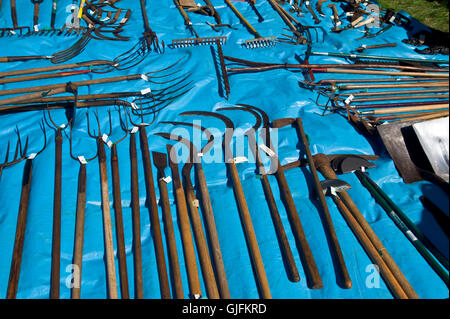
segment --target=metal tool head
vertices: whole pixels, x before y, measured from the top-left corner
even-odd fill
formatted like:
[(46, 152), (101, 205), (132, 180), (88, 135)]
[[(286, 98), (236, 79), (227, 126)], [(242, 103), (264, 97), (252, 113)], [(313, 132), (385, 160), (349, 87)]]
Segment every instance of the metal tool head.
[(85, 155), (75, 155), (73, 151), (73, 131), (75, 124), (75, 120), (73, 120), (70, 125), (69, 143), (70, 153), (71, 158), (76, 161), (82, 163), (80, 164), (84, 165), (91, 161), (96, 159), (98, 155), (97, 149), (95, 152), (94, 156), (90, 157), (90, 158)]
[(351, 173), (357, 171), (365, 171), (366, 169), (375, 167), (376, 165), (361, 157), (356, 155), (346, 155), (334, 158), (331, 162), (331, 166), (337, 174), (342, 174)]
[(278, 39), (277, 37), (262, 37), (260, 38), (245, 40), (243, 46), (248, 49), (263, 48), (272, 47), (276, 46)]
[[(102, 138), (102, 133), (100, 121), (97, 109), (94, 114), (95, 115), (95, 119), (97, 123), (97, 127), (98, 129), (97, 134), (94, 128), (91, 133), (91, 129), (90, 122), (89, 109), (86, 113), (88, 135), (93, 138)], [(111, 135), (112, 131), (112, 122), (111, 111), (109, 108), (108, 112), (109, 120), (109, 133), (103, 133), (109, 136)]]
[(196, 147), (195, 146), (191, 141), (183, 137), (173, 134), (161, 132), (157, 133), (153, 134), (172, 141), (176, 141), (181, 143), (185, 145), (188, 148), (189, 152), (189, 159), (186, 164), (189, 164), (200, 163), (200, 159), (198, 155), (199, 154)]
[(320, 182), (324, 195), (329, 196), (335, 196), (338, 194), (337, 193), (345, 191), (351, 188), (351, 185), (350, 185), (344, 181), (337, 179), (333, 179), (329, 180), (325, 180)]
[(85, 48), (91, 39), (91, 32), (89, 29), (88, 31), (84, 32), (82, 37), (70, 47), (67, 49), (54, 53), (52, 57), (51, 62), (55, 64), (62, 63), (63, 63), (73, 58), (81, 53)]
[(176, 39), (172, 40), (171, 48), (184, 48), (188, 47), (204, 45), (209, 45), (207, 46), (215, 45), (217, 41), (218, 42), (223, 45), (227, 43), (227, 37), (225, 36), (222, 36), (218, 37), (198, 37), (194, 38)]
[(158, 172), (162, 173), (163, 176), (164, 170), (167, 166), (167, 155), (164, 153), (156, 152), (152, 152), (153, 160), (154, 165), (157, 167), (158, 171)]
[(25, 159), (27, 151), (29, 138), (28, 140), (28, 136), (27, 138), (24, 146), (22, 148), (22, 144), (20, 140), (20, 133), (18, 128), (16, 125), (16, 128), (17, 140), (13, 158), (10, 161), (10, 142), (9, 140), (6, 148), (6, 152), (4, 154), (0, 154), (0, 156), (4, 156), (4, 161), (0, 163), (0, 177), (1, 179), (2, 172), (5, 167), (8, 167), (18, 163)]

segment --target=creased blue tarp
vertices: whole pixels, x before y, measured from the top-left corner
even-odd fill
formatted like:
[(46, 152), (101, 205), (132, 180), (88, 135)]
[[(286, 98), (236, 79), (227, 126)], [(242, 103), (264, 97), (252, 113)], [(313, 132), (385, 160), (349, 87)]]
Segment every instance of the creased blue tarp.
[[(192, 90), (159, 113), (156, 122), (147, 129), (151, 151), (165, 152), (167, 141), (151, 134), (172, 131), (172, 125), (158, 125), (158, 121), (191, 121), (198, 118), (177, 116), (181, 112), (191, 110), (211, 110), (240, 103), (254, 105), (266, 111), (272, 120), (287, 117), (302, 117), (313, 154), (321, 152), (328, 154), (348, 153), (381, 155), (376, 168), (370, 169), (370, 175), (448, 258), (448, 239), (418, 199), (424, 193), (447, 210), (448, 200), (435, 185), (423, 182), (406, 185), (378, 139), (369, 140), (360, 134), (340, 115), (321, 116), (322, 110), (315, 104), (316, 94), (298, 86), (304, 78), (301, 73), (284, 70), (230, 76), (231, 95), (228, 102), (219, 95), (220, 89), (211, 46), (191, 48), (167, 49), (164, 54), (153, 53), (142, 63), (130, 70), (99, 75), (86, 74), (58, 80), (53, 79), (5, 85), (0, 89), (24, 87), (156, 71), (184, 58), (175, 68), (182, 74), (190, 74)], [(307, 288), (304, 271), (275, 178), (269, 178), (301, 278), (301, 282), (293, 283), (288, 280), (273, 225), (260, 181), (255, 174), (253, 163), (243, 163), (238, 166), (273, 298), (393, 298), (382, 279), (377, 288), (367, 287), (373, 273), (372, 263), (333, 203), (328, 200), (332, 218), (353, 283), (353, 289), (342, 289), (337, 283), (336, 273), (312, 186), (312, 177), (306, 169), (287, 170), (286, 175), (309, 243), (324, 283), (324, 289), (314, 290)], [(17, 298), (48, 298), (50, 289), (54, 168), (54, 131), (47, 126), (48, 146), (35, 160), (18, 293)], [(232, 298), (259, 298), (258, 291), (233, 191), (223, 162), (204, 165), (227, 276)], [(352, 173), (341, 177), (353, 186), (349, 192), (367, 220), (421, 298), (448, 298), (448, 289)], [(87, 164), (88, 182), (81, 298), (107, 298), (98, 162), (94, 161)], [(228, 36), (227, 44), (223, 48), (225, 55), (261, 62), (299, 63), (295, 57), (303, 58), (306, 47), (279, 43), (273, 48), (248, 50), (241, 47), (242, 42), (253, 37), (223, 1), (212, 0), (224, 22), (230, 24), (238, 30), (223, 28), (218, 34), (203, 22), (215, 23), (213, 18), (192, 14), (188, 14), (200, 36)], [(19, 203), (24, 162), (4, 169), (0, 187), (0, 297), (6, 296)], [(75, 228), (78, 163), (70, 157), (68, 131), (63, 134), (63, 180), (60, 297), (70, 299), (70, 290), (65, 283), (70, 280)], [(372, 51), (376, 54), (393, 56), (422, 57), (400, 40), (407, 38), (407, 30), (396, 25), (376, 38), (356, 41), (362, 34), (356, 29), (337, 34), (331, 33), (332, 21), (323, 17), (320, 25), (327, 31), (324, 42), (314, 42), (314, 51), (348, 52), (364, 44), (398, 43), (398, 47)], [(133, 10), (125, 31), (131, 41), (121, 42), (92, 40), (84, 52), (69, 62), (99, 59), (110, 60), (129, 49), (142, 36), (143, 24), (138, 1), (120, 1), (117, 6)], [(146, 198), (142, 159), (138, 148), (144, 291), (144, 298), (160, 298), (159, 282)], [(0, 116), (0, 156), (4, 156), (8, 141), (15, 143), (15, 126), (19, 128), (23, 139), (28, 135), (31, 152), (38, 151), (44, 141), (38, 126), (43, 117), (42, 110)], [(167, 45), (174, 39), (191, 37), (181, 16), (172, 1), (153, 1), (146, 1), (151, 27)], [(0, 38), (1, 55), (48, 55), (67, 48), (75, 41), (75, 37), (53, 36), (11, 37)], [(129, 145), (128, 137), (118, 148), (126, 247), (130, 294), (134, 296)], [(286, 32), (284, 23), (267, 1), (257, 1), (256, 6), (265, 19), (261, 24), (246, 2), (232, 2), (262, 36), (277, 36)], [(88, 138), (86, 127), (86, 110), (81, 109), (76, 112), (73, 148), (76, 155), (93, 156), (96, 151), (95, 140)], [(294, 129), (285, 128), (276, 133), (282, 165), (299, 158), (298, 139)], [(154, 86), (142, 80), (81, 87), (79, 94), (137, 91)], [(226, 112), (241, 133), (254, 124), (254, 117), (242, 112)], [(18, 1), (19, 26), (31, 26), (33, 10), (30, 1)], [(185, 297), (189, 292), (179, 227), (175, 231)], [(1, 72), (50, 65), (50, 62), (2, 63)], [(41, 6), (40, 27), (49, 26), (51, 1), (44, 0)], [(0, 26), (11, 26), (9, 1), (3, 1), (0, 18)], [(66, 8), (71, 1), (59, 1), (56, 25), (62, 26), (68, 14)], [(223, 122), (202, 116), (202, 127), (224, 129)], [(117, 114), (113, 112), (113, 141), (123, 136)], [(345, 60), (337, 58), (311, 57), (310, 63), (333, 63)], [(52, 116), (56, 123), (66, 122), (64, 110), (54, 110)], [(107, 127), (107, 108), (98, 108), (103, 128)], [(299, 20), (306, 25), (315, 25), (310, 14), (306, 13)], [(169, 184), (173, 222), (177, 225), (171, 184)], [(111, 205), (112, 197), (110, 153), (107, 149)], [(316, 74), (316, 80), (329, 77), (324, 74)], [(324, 5), (323, 10), (328, 16), (332, 11)], [(115, 237), (114, 215), (112, 210), (113, 232)], [(193, 134), (192, 130), (186, 130), (183, 134)], [(435, 56), (440, 59), (449, 59), (444, 56)], [(204, 296), (206, 291), (201, 279)]]

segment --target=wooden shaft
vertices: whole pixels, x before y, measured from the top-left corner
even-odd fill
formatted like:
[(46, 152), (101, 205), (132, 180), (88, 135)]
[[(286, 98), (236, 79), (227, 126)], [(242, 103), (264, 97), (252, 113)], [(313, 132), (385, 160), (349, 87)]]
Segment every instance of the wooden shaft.
[(144, 170), (146, 185), (147, 199), (150, 203), (150, 218), (155, 248), (161, 293), (162, 299), (171, 299), (170, 288), (166, 264), (160, 224), (157, 207), (156, 197), (152, 171), (148, 140), (145, 127), (141, 126), (139, 131), (142, 154), (144, 166)]
[[(406, 278), (376, 235), (355, 204), (350, 197), (347, 192), (343, 191), (338, 195), (350, 211), (370, 240), (392, 272), (408, 297), (416, 299), (419, 298), (417, 294), (412, 287)], [(318, 154), (314, 156), (315, 164), (320, 173), (327, 179), (338, 179), (338, 177), (330, 166), (328, 159), (324, 154)]]
[[(49, 60), (53, 57), (45, 56), (7, 56), (5, 57), (0, 57), (0, 63), (1, 63), (22, 62), (34, 60)], [(15, 82), (14, 79), (10, 79), (10, 81), (9, 83)]]
[(45, 96), (49, 96), (64, 93), (66, 92), (66, 88), (65, 86), (45, 91), (27, 94), (6, 99), (0, 100), (0, 105), (5, 105), (18, 103), (27, 101)]
[(199, 186), (205, 223), (209, 237), (211, 250), (217, 277), (217, 283), (221, 299), (229, 299), (231, 298), (221, 251), (214, 216), (209, 193), (204, 172), (200, 161), (199, 163), (195, 163), (195, 169)]
[(280, 215), (278, 210), (273, 192), (269, 181), (264, 169), (257, 146), (255, 135), (252, 133), (247, 135), (248, 137), (250, 148), (256, 160), (256, 164), (258, 168), (263, 188), (274, 225), (278, 240), (280, 244), (280, 248), (283, 258), (287, 264), (287, 269), (288, 277), (291, 281), (296, 282), (300, 281), (300, 276), (293, 256)]
[[(46, 92), (66, 87), (68, 83), (59, 83), (61, 84), (46, 85), (24, 88), (4, 90), (0, 91), (0, 96), (27, 93), (35, 92), (39, 92), (35, 98), (39, 98), (43, 97), (41, 92)], [(137, 75), (130, 75), (114, 77), (98, 79), (73, 82), (73, 85), (78, 87), (99, 84), (111, 83), (116, 82), (132, 80), (141, 79), (141, 74)]]
[(168, 248), (169, 262), (173, 279), (174, 293), (174, 299), (184, 299), (183, 288), (181, 279), (181, 275), (176, 245), (175, 236), (170, 207), (168, 191), (166, 182), (162, 179), (165, 177), (164, 172), (159, 170), (157, 175), (160, 194), (160, 203), (162, 208), (163, 214), (163, 220), (165, 228), (166, 241)]
[(43, 73), (47, 72), (56, 71), (86, 67), (98, 66), (103, 65), (113, 65), (114, 62), (106, 60), (91, 60), (93, 61), (88, 61), (76, 63), (67, 64), (44, 67), (26, 69), (0, 72), (0, 78), (17, 76), (38, 73)]
[(250, 213), (246, 201), (244, 192), (236, 166), (234, 162), (229, 162), (227, 165), (230, 170), (234, 189), (235, 191), (239, 209), (239, 211), (244, 229), (244, 231), (249, 248), (253, 266), (256, 274), (256, 279), (263, 299), (271, 299), (271, 293), (262, 258), (251, 219)]
[(192, 237), (191, 227), (188, 212), (185, 193), (182, 185), (177, 163), (176, 152), (171, 152), (172, 148), (169, 144), (167, 147), (169, 158), (169, 162), (172, 174), (174, 194), (176, 200), (178, 223), (182, 239), (183, 249), (186, 265), (191, 298), (199, 298), (201, 295), (201, 287), (198, 272), (194, 245)]
[(59, 127), (56, 132), (55, 141), (55, 164), (54, 187), (53, 216), (52, 248), (51, 272), (51, 276), (50, 299), (59, 299), (60, 289), (60, 268), (61, 246), (61, 195), (62, 161), (62, 148), (63, 138)]
[(114, 249), (112, 231), (111, 215), (110, 215), (108, 178), (107, 177), (106, 155), (102, 139), (97, 137), (98, 156), (101, 186), (102, 207), (103, 229), (105, 249), (105, 254), (107, 273), (108, 295), (108, 299), (118, 299), (118, 294), (116, 278), (116, 274), (114, 256)]
[[(433, 114), (422, 115), (418, 116), (414, 116), (412, 119), (415, 120), (429, 120), (444, 117), (449, 115), (449, 111), (447, 109), (446, 111), (440, 112), (436, 112)], [(403, 118), (405, 119), (401, 119), (398, 121), (402, 122), (406, 121), (411, 120), (411, 118)]]
[(111, 151), (111, 161), (113, 184), (113, 196), (114, 200), (113, 205), (115, 213), (116, 234), (117, 246), (117, 251), (119, 263), (120, 286), (122, 299), (129, 299), (128, 274), (127, 270), (126, 257), (125, 247), (124, 230), (123, 221), (122, 204), (121, 195), (120, 180), (118, 159), (117, 150), (117, 145), (113, 143)]
[(408, 299), (408, 297), (387, 265), (381, 256), (364, 231), (348, 209), (338, 196), (333, 196), (334, 201), (339, 210), (350, 227), (369, 257), (379, 268), (380, 273), (384, 280), (387, 285), (395, 297), (401, 299)]
[(400, 71), (394, 72), (390, 71), (370, 70), (366, 70), (360, 69), (356, 70), (352, 69), (327, 68), (312, 68), (313, 73), (314, 72), (337, 73), (346, 74), (350, 74), (373, 75), (381, 75), (404, 76), (420, 77), (441, 78), (447, 78), (449, 77), (448, 73), (434, 73), (412, 72)]
[(35, 2), (37, 3), (34, 3), (34, 11), (33, 22), (33, 26), (37, 26), (38, 25), (40, 6), (39, 2)]
[(251, 32), (255, 37), (259, 38), (261, 37), (260, 35), (253, 27), (242, 15), (229, 0), (224, 0), (227, 4), (238, 17), (241, 21)]
[(322, 209), (322, 212), (325, 218), (326, 230), (330, 238), (332, 253), (338, 262), (338, 266), (341, 278), (343, 279), (344, 287), (349, 290), (352, 286), (352, 282), (347, 269), (342, 251), (341, 250), (337, 236), (324, 194), (322, 188), (320, 181), (314, 162), (310, 149), (308, 140), (305, 132), (303, 126), (302, 120), (298, 117), (296, 120), (296, 128), (297, 128), (299, 137), (303, 144), (306, 153), (309, 166), (313, 179), (316, 192), (319, 198), (320, 205)]
[(13, 27), (14, 29), (18, 29), (17, 13), (16, 8), (16, 0), (10, 0), (11, 14), (12, 21), (13, 23)]
[(25, 236), (26, 225), (31, 186), (33, 159), (27, 159), (24, 170), (20, 202), (18, 215), (16, 229), (14, 245), (9, 278), (6, 299), (15, 299), (17, 294), (20, 272)]
[[(16, 83), (21, 82), (38, 80), (63, 77), (77, 75), (90, 73), (92, 71), (88, 70), (85, 70), (81, 71), (75, 71), (63, 72), (53, 73), (34, 75), (19, 77), (8, 78), (4, 79), (0, 79), (0, 84)], [(0, 57), (0, 61), (1, 63), (1, 59)]]
[(449, 95), (447, 94), (428, 94), (426, 95), (415, 95), (393, 96), (377, 97), (365, 98), (361, 98), (355, 99), (351, 102), (354, 103), (370, 102), (379, 101), (384, 101), (405, 100), (415, 100), (419, 99), (423, 100), (428, 99), (447, 99), (448, 101)]
[(209, 253), (208, 247), (206, 243), (206, 237), (203, 230), (202, 223), (198, 209), (198, 201), (195, 197), (194, 189), (189, 176), (184, 176), (184, 185), (187, 204), (189, 208), (191, 222), (196, 245), (203, 277), (207, 293), (209, 299), (219, 299), (220, 297)]
[(297, 29), (293, 24), (290, 19), (289, 20), (290, 15), (286, 15), (281, 6), (278, 5), (275, 1), (271, 0), (269, 0), (270, 3), (274, 9), (275, 9), (282, 19), (286, 24), (292, 31), (297, 31)]
[(430, 89), (410, 90), (388, 91), (363, 92), (349, 93), (351, 92), (343, 93), (338, 94), (347, 96), (352, 95), (356, 97), (375, 96), (387, 96), (406, 95), (407, 98), (409, 94), (434, 93), (444, 93), (449, 92), (449, 88), (445, 88), (441, 89)]
[(133, 234), (134, 265), (135, 291), (135, 299), (143, 299), (143, 279), (142, 260), (141, 237), (140, 212), (139, 195), (138, 165), (137, 161), (136, 138), (135, 133), (130, 133), (130, 150), (131, 172), (131, 202), (132, 212)]
[(449, 104), (435, 104), (433, 105), (427, 105), (417, 106), (405, 107), (391, 108), (379, 109), (368, 111), (366, 111), (358, 112), (362, 115), (379, 115), (397, 113), (409, 112), (420, 111), (425, 111), (436, 110), (447, 109), (449, 108)]
[(76, 212), (75, 235), (75, 239), (73, 259), (73, 264), (77, 267), (76, 271), (78, 271), (78, 277), (75, 276), (73, 286), (71, 292), (71, 299), (80, 299), (81, 293), (81, 284), (82, 264), (83, 252), (84, 234), (85, 220), (86, 198), (86, 187), (87, 181), (86, 168), (86, 164), (81, 164), (79, 169), (78, 182), (77, 207)]
[(278, 159), (278, 168), (275, 174), (277, 179), (282, 199), (285, 205), (288, 216), (294, 236), (296, 240), (299, 251), (304, 267), (305, 274), (312, 289), (320, 289), (324, 287), (315, 261), (310, 247), (307, 241), (293, 198), (286, 179), (283, 167)]
[(360, 85), (362, 84), (352, 85), (345, 85), (337, 87), (340, 90), (350, 90), (367, 89), (371, 89), (394, 88), (418, 88), (416, 87), (424, 88), (433, 87), (444, 88), (448, 89), (449, 83), (448, 81), (435, 81), (433, 82), (408, 83), (403, 83), (381, 84), (368, 84)]

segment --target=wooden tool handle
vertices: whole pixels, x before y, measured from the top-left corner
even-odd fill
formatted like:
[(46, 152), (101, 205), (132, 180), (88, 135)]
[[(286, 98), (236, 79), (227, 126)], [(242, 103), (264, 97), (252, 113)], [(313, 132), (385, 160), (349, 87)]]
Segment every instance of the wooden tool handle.
[(285, 204), (292, 230), (298, 246), (300, 248), (299, 252), (304, 266), (304, 270), (311, 289), (319, 289), (323, 288), (323, 284), (311, 250), (306, 238), (297, 210), (284, 173), (284, 169), (282, 167), (280, 162), (278, 162), (278, 168), (276, 175), (282, 199)]
[[(361, 227), (390, 269), (408, 297), (416, 299), (419, 298), (417, 294), (383, 245), (374, 232), (346, 191), (343, 191), (338, 194), (340, 198), (344, 203), (358, 222)], [(313, 157), (317, 168), (326, 179), (338, 179), (337, 175), (330, 166), (327, 157), (323, 154), (318, 154)]]
[(231, 298), (230, 294), (221, 251), (213, 212), (209, 193), (204, 172), (201, 163), (196, 163), (195, 166), (201, 197), (203, 212), (206, 226), (208, 230), (213, 258), (217, 276), (217, 282), (221, 298), (222, 299), (229, 299)]
[(77, 271), (78, 275), (74, 277), (73, 287), (71, 293), (71, 299), (80, 299), (81, 295), (81, 283), (82, 265), (83, 251), (84, 235), (85, 219), (86, 197), (86, 187), (87, 181), (86, 168), (86, 164), (81, 164), (80, 167), (78, 177), (78, 184), (76, 213), (75, 236), (74, 252), (73, 259), (73, 263), (78, 268), (74, 270)]
[(171, 152), (173, 146), (167, 145), (168, 155), (172, 174), (174, 193), (176, 201), (177, 213), (177, 218), (182, 240), (184, 256), (187, 270), (191, 298), (192, 297), (200, 298), (201, 294), (201, 287), (197, 269), (197, 265), (194, 245), (192, 237), (191, 228), (185, 194), (181, 181), (176, 158), (175, 152)]
[(189, 208), (192, 227), (195, 239), (201, 267), (204, 281), (208, 296), (209, 299), (219, 299), (220, 297), (209, 253), (208, 247), (206, 243), (206, 237), (203, 230), (201, 218), (197, 206), (198, 201), (195, 197), (194, 189), (190, 181), (190, 177), (185, 177), (185, 191), (187, 204)]
[(233, 184), (237, 199), (240, 214), (251, 256), (253, 266), (256, 273), (256, 279), (263, 299), (272, 299), (271, 294), (262, 258), (259, 248), (255, 233), (246, 201), (244, 192), (241, 184), (239, 175), (236, 166), (234, 162), (230, 162), (228, 165), (231, 175)]
[(117, 287), (114, 254), (114, 248), (112, 234), (112, 227), (109, 202), (109, 191), (107, 175), (106, 156), (103, 143), (100, 137), (97, 140), (99, 166), (101, 186), (102, 210), (103, 226), (103, 230), (105, 249), (105, 256), (107, 273), (108, 293), (108, 299), (118, 299), (118, 292)]
[(183, 288), (181, 279), (181, 275), (177, 250), (170, 206), (167, 185), (165, 181), (163, 180), (164, 176), (162, 172), (158, 171), (158, 182), (160, 194), (160, 204), (162, 208), (163, 214), (163, 220), (165, 227), (166, 242), (167, 242), (169, 256), (171, 271), (173, 279), (174, 293), (174, 299), (184, 299)]
[(59, 299), (60, 285), (60, 267), (61, 245), (61, 189), (62, 167), (62, 146), (63, 140), (61, 132), (61, 129), (57, 129), (55, 139), (55, 165), (54, 188), (53, 215), (52, 247), (51, 276), (50, 299)]
[(16, 8), (16, 1), (14, 0), (10, 0), (11, 14), (12, 21), (13, 23), (13, 27), (14, 29), (18, 29), (17, 13)]
[(139, 190), (138, 167), (137, 159), (136, 140), (136, 135), (132, 133), (130, 136), (130, 150), (131, 172), (131, 199), (132, 215), (133, 233), (134, 267), (135, 289), (135, 299), (143, 299), (143, 280), (142, 259), (141, 236), (140, 211), (139, 196)]
[(255, 37), (259, 38), (261, 37), (260, 35), (253, 27), (242, 15), (229, 0), (225, 0), (225, 1), (227, 4), (238, 17), (241, 21), (249, 30)]
[(385, 262), (381, 257), (379, 253), (370, 240), (364, 231), (361, 227), (348, 209), (338, 196), (333, 196), (336, 205), (357, 238), (369, 257), (379, 268), (380, 272), (386, 283), (395, 297), (401, 299), (408, 299), (408, 297), (388, 267)]
[(288, 277), (291, 281), (296, 282), (300, 281), (300, 276), (294, 259), (293, 254), (288, 241), (286, 234), (275, 200), (269, 181), (266, 175), (262, 175), (261, 178), (264, 191), (274, 225), (278, 240), (279, 240), (282, 255), (287, 264)]
[(170, 299), (171, 297), (170, 288), (167, 271), (161, 230), (157, 206), (153, 175), (149, 150), (148, 140), (145, 127), (141, 127), (139, 131), (144, 168), (144, 172), (146, 184), (147, 199), (150, 201), (150, 217), (156, 254), (158, 273), (159, 273), (159, 277), (161, 293), (163, 299)]
[(23, 176), (20, 203), (17, 221), (14, 245), (9, 278), (6, 299), (15, 299), (17, 294), (19, 280), (25, 234), (28, 209), (30, 195), (33, 161), (32, 159), (28, 159), (25, 164), (24, 172)]
[(312, 174), (315, 188), (317, 194), (319, 198), (320, 205), (324, 216), (328, 235), (329, 235), (332, 248), (332, 252), (335, 256), (338, 262), (338, 266), (340, 274), (346, 289), (350, 289), (352, 286), (352, 282), (347, 269), (342, 251), (341, 250), (340, 246), (328, 207), (316, 169), (312, 155), (310, 149), (308, 140), (305, 132), (303, 126), (302, 120), (299, 118), (297, 118), (296, 123), (296, 127), (298, 131), (298, 135), (304, 146), (308, 161), (310, 170)]
[(120, 281), (121, 293), (122, 299), (129, 299), (128, 274), (127, 270), (126, 257), (125, 245), (124, 232), (123, 219), (120, 180), (118, 159), (117, 150), (117, 145), (113, 144), (111, 151), (111, 162), (113, 182), (113, 205), (115, 213), (116, 234), (117, 246), (117, 251), (119, 262), (119, 269)]

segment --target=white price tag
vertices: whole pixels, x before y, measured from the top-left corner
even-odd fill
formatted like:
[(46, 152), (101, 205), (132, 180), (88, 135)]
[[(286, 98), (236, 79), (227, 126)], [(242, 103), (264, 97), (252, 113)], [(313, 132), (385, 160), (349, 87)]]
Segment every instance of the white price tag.
[(261, 149), (269, 156), (271, 157), (275, 156), (275, 153), (268, 147), (264, 144), (260, 144), (259, 147)]
[(161, 179), (163, 181), (167, 184), (169, 184), (172, 180), (173, 179), (169, 176), (166, 177)]
[(113, 144), (112, 141), (109, 141), (106, 143), (109, 148), (111, 148)]
[(131, 106), (134, 110), (137, 110), (138, 108), (136, 104), (136, 103), (133, 102), (132, 101)]
[(28, 159), (32, 160), (33, 159), (37, 156), (37, 153), (33, 153), (29, 155), (28, 158)]
[(107, 134), (103, 134), (102, 139), (104, 143), (107, 143), (107, 141), (109, 137)]
[(249, 160), (245, 157), (244, 156), (240, 157), (237, 157), (233, 159), (234, 163), (237, 164), (246, 162)]
[(354, 97), (355, 96), (351, 95), (345, 100), (345, 104), (347, 105), (351, 103), (354, 98)]
[(39, 26), (38, 25), (34, 25), (34, 31), (37, 32), (39, 31)]
[(136, 126), (134, 127), (133, 128), (131, 131), (132, 134), (134, 134), (138, 132), (139, 131), (139, 127)]
[(150, 93), (151, 91), (150, 87), (149, 89), (148, 87), (147, 89), (141, 90), (141, 95), (145, 95)]
[(78, 159), (80, 162), (80, 163), (84, 165), (88, 163), (87, 162), (84, 156), (79, 156)]
[(129, 20), (127, 18), (123, 18), (120, 22), (120, 24), (124, 24)]
[(149, 80), (148, 76), (144, 74), (141, 75), (141, 79), (143, 79), (143, 80), (148, 82)]

